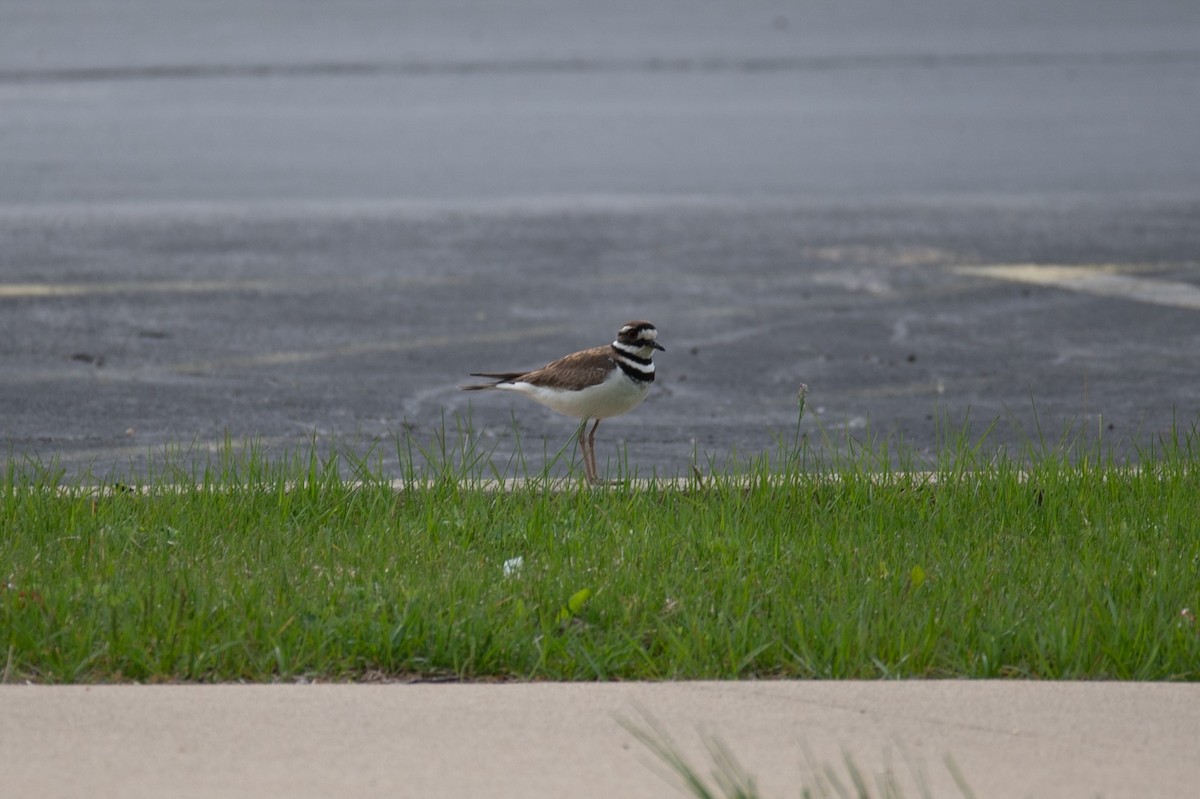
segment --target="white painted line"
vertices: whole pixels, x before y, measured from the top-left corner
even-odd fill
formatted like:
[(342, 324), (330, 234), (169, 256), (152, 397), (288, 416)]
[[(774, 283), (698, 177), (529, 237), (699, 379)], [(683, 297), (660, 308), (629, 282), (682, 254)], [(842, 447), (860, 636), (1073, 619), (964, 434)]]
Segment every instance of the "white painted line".
[[(726, 490), (744, 491), (756, 488), (773, 488), (831, 486), (846, 482), (846, 476), (832, 471), (815, 471), (794, 475), (775, 474), (757, 476), (700, 475), (669, 477), (617, 479), (590, 486), (581, 475), (560, 475), (525, 477), (509, 477), (502, 479), (468, 477), (449, 481), (459, 490), (486, 493), (514, 493), (532, 489), (552, 493), (559, 493), (579, 489), (598, 491), (677, 491), (688, 492)], [(209, 485), (178, 483), (128, 485), (120, 483), (61, 485), (53, 489), (62, 495), (112, 496), (120, 494), (147, 496), (178, 495), (207, 492), (256, 491), (260, 493), (290, 492), (308, 488), (306, 483), (288, 480), (282, 483), (269, 479), (259, 484), (225, 484), (218, 482)], [(858, 475), (879, 486), (916, 487), (933, 486), (957, 480), (985, 480), (997, 476), (993, 471), (976, 471), (948, 474), (936, 471), (910, 471), (906, 472), (877, 472)], [(395, 493), (433, 491), (445, 484), (440, 479), (423, 477), (413, 480), (398, 478), (378, 482), (342, 481), (342, 487), (349, 491), (360, 491), (368, 488), (387, 487)], [(1110, 474), (1122, 477), (1131, 477), (1141, 472), (1141, 466), (1112, 467)], [(1029, 479), (1028, 473), (1022, 470), (1015, 473), (1022, 483)]]
[(1200, 285), (1185, 282), (1139, 277), (1122, 273), (1120, 265), (1092, 265), (1070, 266), (1047, 264), (1004, 264), (1002, 265), (964, 266), (955, 268), (955, 273), (999, 280), (1053, 287), (1099, 296), (1125, 299), (1138, 302), (1200, 311)]

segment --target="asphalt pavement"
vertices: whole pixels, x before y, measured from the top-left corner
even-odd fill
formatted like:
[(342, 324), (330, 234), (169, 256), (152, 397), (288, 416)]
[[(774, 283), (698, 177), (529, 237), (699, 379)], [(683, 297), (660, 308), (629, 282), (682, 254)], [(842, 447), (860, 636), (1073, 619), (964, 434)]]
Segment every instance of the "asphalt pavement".
[(469, 414), (479, 440), (504, 465), (518, 430), (532, 467), (573, 435), (572, 421), (517, 398), (459, 392), (469, 372), (532, 368), (573, 350), (606, 343), (626, 319), (647, 318), (658, 324), (664, 344), (655, 389), (641, 408), (604, 426), (597, 444), (601, 463), (623, 457), (643, 475), (687, 473), (688, 462), (763, 452), (795, 434), (799, 385), (810, 387), (802, 432), (818, 447), (845, 446), (849, 438), (894, 437), (925, 458), (966, 429), (996, 445), (1101, 439), (1123, 457), (1198, 417), (1199, 288), (1193, 254), (1200, 251), (1199, 205), (1164, 203), (1115, 210), (1092, 206), (988, 208), (910, 204), (855, 211), (775, 202), (620, 200), (531, 207), (516, 201), (444, 212), (374, 204), (327, 209), (73, 210), (70, 218), (17, 210), (3, 220), (6, 268), (24, 273), (0, 288), (4, 334), (3, 433), (12, 452), (98, 473), (138, 471), (167, 448), (202, 460), (214, 446), (254, 438), (273, 454), (317, 443), (362, 451), (374, 444), (388, 470), (397, 470), (397, 437), (409, 433), (420, 443)]
[[(654, 320), (667, 347), (654, 394), (635, 413), (604, 425), (599, 458), (649, 476), (764, 450), (796, 431), (796, 388), (811, 390), (802, 432), (821, 448), (887, 436), (925, 457), (965, 430), (996, 445), (1101, 439), (1123, 458), (1197, 419), (1197, 255), (1200, 237), (1200, 10), (1180, 2), (1036, 3), (640, 4), (407, 5), (396, 9), (363, 2), (285, 12), (272, 3), (129, 3), (6, 4), (0, 12), (0, 410), (0, 432), (11, 455), (99, 476), (144, 471), (152, 459), (205, 458), (225, 441), (253, 439), (274, 455), (310, 445), (372, 448), (392, 471), (402, 430), (424, 441), (468, 412), (481, 442), (506, 464), (518, 430), (531, 466), (570, 439), (572, 422), (510, 397), (461, 395), (455, 388), (470, 371), (533, 368), (570, 351), (607, 342), (627, 318)], [(1056, 284), (1013, 270), (1023, 265), (1070, 268)]]

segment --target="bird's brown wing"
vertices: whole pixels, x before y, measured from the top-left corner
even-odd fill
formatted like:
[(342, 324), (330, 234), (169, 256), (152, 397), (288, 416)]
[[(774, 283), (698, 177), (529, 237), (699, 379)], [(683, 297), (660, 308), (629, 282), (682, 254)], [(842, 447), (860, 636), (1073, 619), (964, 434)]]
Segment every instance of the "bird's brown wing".
[(519, 376), (520, 381), (549, 388), (575, 389), (602, 382), (613, 366), (612, 350), (608, 345), (577, 352), (554, 361), (542, 368)]
[(541, 368), (526, 372), (513, 372), (471, 373), (471, 376), (493, 379), (494, 383), (460, 386), (464, 390), (481, 390), (493, 388), (502, 383), (523, 382), (550, 388), (574, 389), (601, 382), (614, 365), (610, 346), (601, 346), (571, 354), (552, 362)]

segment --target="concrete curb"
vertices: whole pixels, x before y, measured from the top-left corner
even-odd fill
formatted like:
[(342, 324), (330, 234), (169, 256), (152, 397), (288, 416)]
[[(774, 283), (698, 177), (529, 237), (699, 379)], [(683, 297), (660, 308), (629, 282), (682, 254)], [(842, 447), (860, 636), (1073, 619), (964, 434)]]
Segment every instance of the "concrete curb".
[(804, 785), (813, 786), (813, 768), (828, 765), (845, 780), (843, 754), (850, 756), (867, 777), (894, 771), (906, 796), (919, 796), (912, 774), (924, 771), (934, 797), (961, 796), (943, 760), (950, 755), (977, 797), (1163, 798), (1193, 795), (1200, 784), (1200, 685), (991, 681), (765, 682), (377, 685), (0, 686), (0, 767), (5, 795), (37, 797), (290, 797), (570, 797), (574, 799), (682, 796), (664, 780), (662, 764), (619, 722), (653, 720), (700, 773), (707, 775), (712, 765), (703, 740), (720, 739), (755, 779), (764, 797), (797, 796)]

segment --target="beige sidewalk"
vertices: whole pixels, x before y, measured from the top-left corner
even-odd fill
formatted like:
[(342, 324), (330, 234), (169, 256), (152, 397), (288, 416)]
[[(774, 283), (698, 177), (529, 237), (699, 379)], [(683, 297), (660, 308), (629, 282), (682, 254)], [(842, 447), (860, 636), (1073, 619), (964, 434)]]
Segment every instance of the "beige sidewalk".
[(701, 734), (717, 735), (736, 754), (767, 797), (796, 797), (811, 774), (805, 763), (806, 746), (817, 762), (839, 767), (843, 749), (869, 774), (881, 773), (890, 761), (913, 797), (909, 762), (926, 770), (936, 796), (959, 796), (942, 759), (951, 754), (978, 797), (1139, 797), (1200, 796), (1200, 684), (1171, 684), (917, 681), (911, 682), (761, 682), (717, 683), (203, 686), (0, 686), (0, 794), (13, 797), (431, 797), (556, 797), (609, 799), (682, 796), (657, 773), (657, 761), (616, 719), (649, 712), (702, 771), (709, 771)]

